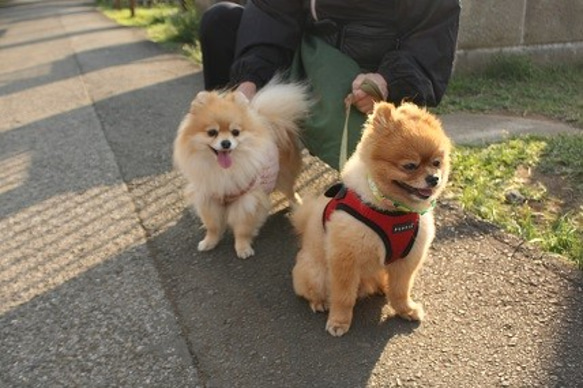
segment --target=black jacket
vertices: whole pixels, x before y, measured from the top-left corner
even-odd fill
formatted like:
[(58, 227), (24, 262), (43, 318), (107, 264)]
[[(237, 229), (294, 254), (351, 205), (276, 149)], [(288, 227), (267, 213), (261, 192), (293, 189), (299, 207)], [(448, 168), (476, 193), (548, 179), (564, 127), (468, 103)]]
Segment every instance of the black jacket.
[(317, 23), (311, 16), (308, 0), (248, 0), (239, 29), (234, 63), (231, 69), (231, 79), (236, 82), (253, 81), (261, 88), (278, 70), (287, 69), (290, 65), (296, 48), (304, 31), (311, 30), (356, 60), (364, 72), (378, 72), (387, 80), (390, 102), (399, 103), (405, 99), (421, 105), (436, 106), (443, 96), (452, 71), (458, 30), (460, 5), (458, 0), (316, 0)]

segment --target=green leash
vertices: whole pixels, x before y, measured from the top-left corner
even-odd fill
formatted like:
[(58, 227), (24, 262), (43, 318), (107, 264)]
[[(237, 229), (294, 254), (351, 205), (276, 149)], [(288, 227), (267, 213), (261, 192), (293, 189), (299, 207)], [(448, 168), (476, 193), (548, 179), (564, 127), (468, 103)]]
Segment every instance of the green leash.
[[(348, 124), (350, 112), (353, 100), (352, 93), (345, 99), (345, 119), (341, 142), (339, 157), (339, 166), (341, 172), (348, 158)], [(382, 93), (375, 82), (365, 78), (361, 85), (361, 89), (366, 93), (370, 95), (377, 101), (383, 101), (384, 99)]]

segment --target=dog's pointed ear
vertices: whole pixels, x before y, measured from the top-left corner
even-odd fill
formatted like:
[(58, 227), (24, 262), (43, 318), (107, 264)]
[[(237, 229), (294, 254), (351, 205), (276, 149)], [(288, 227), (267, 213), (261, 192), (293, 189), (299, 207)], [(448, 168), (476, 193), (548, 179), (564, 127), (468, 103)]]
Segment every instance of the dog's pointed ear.
[(212, 93), (208, 91), (200, 91), (196, 96), (191, 103), (190, 111), (191, 109), (191, 111), (196, 108), (204, 105), (209, 102), (209, 101), (212, 97)]
[(245, 106), (244, 107), (248, 106), (250, 102), (248, 98), (242, 92), (238, 91), (234, 91), (232, 94), (234, 102), (241, 106)]
[(393, 116), (396, 109), (392, 103), (384, 102), (380, 102), (375, 104), (374, 109), (372, 115), (372, 123), (374, 128), (381, 130), (388, 129), (393, 121)]

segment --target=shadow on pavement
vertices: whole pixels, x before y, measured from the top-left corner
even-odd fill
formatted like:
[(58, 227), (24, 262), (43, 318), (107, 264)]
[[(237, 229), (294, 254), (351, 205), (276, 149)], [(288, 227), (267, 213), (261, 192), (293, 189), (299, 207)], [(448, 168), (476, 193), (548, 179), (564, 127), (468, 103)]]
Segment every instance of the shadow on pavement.
[(184, 211), (177, 223), (166, 232), (148, 241), (157, 253), (156, 263), (176, 308), (204, 380), (210, 386), (312, 386), (364, 386), (383, 351), (392, 338), (410, 334), (418, 325), (397, 319), (387, 319), (383, 311), (384, 299), (379, 297), (361, 301), (355, 309), (355, 319), (349, 335), (340, 339), (331, 337), (324, 329), (326, 314), (313, 314), (305, 301), (295, 296), (291, 284), (291, 274), (297, 243), (285, 214), (280, 212), (270, 218), (255, 244), (256, 256), (244, 261), (237, 259), (234, 252), (232, 237), (227, 237), (213, 252), (197, 253), (196, 246), (203, 233), (198, 230), (199, 226), (188, 211)]
[(552, 350), (551, 356), (548, 361), (550, 366), (550, 379), (555, 386), (570, 386), (577, 381), (579, 385), (583, 380), (583, 369), (581, 365), (583, 358), (583, 340), (581, 334), (581, 329), (583, 321), (583, 272), (574, 272), (568, 266), (561, 268), (554, 269), (559, 272), (567, 279), (566, 283), (567, 287), (560, 291), (558, 297), (553, 303), (561, 307), (562, 311), (559, 312), (557, 319), (563, 320), (563, 324), (560, 326), (556, 341), (551, 341), (549, 346)]
[[(130, 181), (141, 176), (154, 175), (172, 170), (171, 153), (171, 144), (175, 135), (175, 131), (189, 102), (173, 105), (165, 112), (150, 111), (159, 97), (159, 89), (182, 91), (193, 87), (190, 76), (161, 83), (151, 87), (95, 102), (95, 107), (85, 106), (0, 133), (0, 160), (4, 168), (0, 175), (3, 179), (3, 189), (0, 195), (0, 217), (5, 217), (60, 194), (80, 192), (99, 186), (113, 185), (119, 177), (115, 174), (93, 174), (97, 170), (110, 171), (121, 170), (125, 180)], [(133, 110), (151, 113), (138, 116), (127, 113)], [(116, 154), (116, 160), (111, 159), (110, 146)], [(95, 116), (95, 110), (102, 121), (100, 126)], [(131, 104), (131, 109), (124, 108), (124, 104)], [(101, 125), (106, 126), (105, 138)]]
[[(108, 27), (100, 28), (84, 30), (82, 32), (68, 33), (59, 35), (55, 35), (39, 39), (11, 44), (1, 45), (0, 46), (1, 49), (7, 49), (25, 46), (41, 44), (46, 43), (57, 40), (64, 39), (86, 34), (101, 33), (101, 32), (128, 28), (123, 26), (110, 26)], [(0, 30), (0, 38), (2, 34), (2, 30)]]
[[(23, 68), (13, 72), (13, 74), (7, 73), (5, 77), (17, 79), (17, 81), (5, 83), (0, 89), (0, 96), (8, 96), (12, 94), (75, 77), (79, 76), (76, 56), (83, 56), (83, 74), (97, 71), (116, 66), (133, 63), (166, 54), (159, 49), (153, 42), (132, 42), (123, 44), (90, 50), (70, 56), (65, 57), (59, 60)], [(60, 37), (64, 39), (68, 36), (89, 33), (96, 33), (114, 29), (112, 28), (81, 32)], [(151, 46), (151, 50), (144, 50), (144, 46)], [(41, 74), (37, 76), (31, 76), (27, 74)], [(103, 58), (109, 59), (104, 63)], [(33, 44), (43, 43), (39, 41)]]
[[(103, 216), (95, 224), (109, 222), (104, 226), (110, 229), (88, 238), (87, 232), (94, 232), (90, 225), (81, 225), (70, 235), (51, 242), (45, 242), (44, 248), (50, 252), (50, 248), (63, 244), (69, 252), (77, 252), (72, 256), (60, 251), (53, 257), (41, 256), (53, 263), (40, 262), (19, 276), (12, 289), (3, 283), (2, 310), (0, 317), (0, 385), (4, 387), (81, 386), (163, 386), (186, 387), (195, 386), (197, 376), (171, 308), (160, 287), (151, 283), (157, 280), (157, 275), (145, 245), (139, 243), (139, 232), (127, 224), (122, 228)], [(1, 275), (32, 263), (35, 258), (31, 256), (0, 270)], [(11, 302), (23, 302), (5, 298), (23, 298), (33, 293), (37, 296), (6, 310)], [(13, 256), (9, 245), (2, 245), (3, 257)], [(123, 248), (116, 254), (109, 255), (111, 244)], [(45, 274), (46, 278), (36, 283), (37, 276)], [(35, 239), (30, 238), (27, 244), (35, 246)], [(13, 238), (22, 239), (22, 235), (12, 234)], [(73, 224), (78, 224), (80, 220), (73, 220)], [(25, 252), (20, 248), (15, 248), (19, 252)]]

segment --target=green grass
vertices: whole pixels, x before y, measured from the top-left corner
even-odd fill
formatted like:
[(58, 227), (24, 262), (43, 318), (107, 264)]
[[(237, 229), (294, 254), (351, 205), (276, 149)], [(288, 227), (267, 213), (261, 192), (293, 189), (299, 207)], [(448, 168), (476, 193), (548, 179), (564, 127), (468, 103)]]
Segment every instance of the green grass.
[(547, 163), (541, 167), (543, 172), (551, 174), (558, 174), (565, 177), (574, 184), (577, 190), (583, 191), (583, 136), (560, 136), (551, 141), (545, 155)]
[[(583, 163), (580, 158), (583, 147), (583, 135), (581, 136), (560, 136), (551, 138), (535, 137), (527, 137), (517, 138), (483, 147), (458, 147), (453, 154), (453, 170), (449, 192), (467, 210), (502, 227), (507, 231), (539, 245), (545, 250), (566, 256), (583, 268), (583, 203), (580, 199), (583, 194)], [(518, 192), (522, 201), (509, 201), (506, 194), (510, 192)], [(556, 183), (551, 191), (545, 184), (552, 181)]]
[(155, 5), (150, 8), (136, 7), (134, 17), (132, 17), (130, 11), (127, 7), (119, 10), (111, 8), (110, 2), (101, 1), (99, 7), (102, 13), (119, 24), (130, 27), (144, 28), (147, 32), (148, 37), (153, 41), (158, 43), (170, 49), (179, 51), (184, 55), (197, 63), (201, 62), (200, 50), (198, 46), (198, 35), (199, 17), (194, 7), (190, 7), (185, 11), (174, 5), (159, 4)]
[(478, 74), (454, 74), (442, 103), (436, 111), (441, 114), (457, 111), (486, 112), (501, 112), (524, 116), (532, 115), (543, 116), (563, 121), (583, 129), (583, 64), (564, 66), (538, 66), (534, 64), (525, 57), (519, 56), (497, 57), (486, 70)]

